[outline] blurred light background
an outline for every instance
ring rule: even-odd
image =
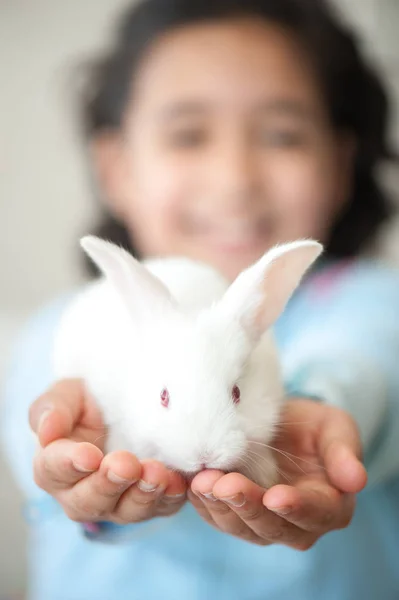
[[[114,19],[128,2],[119,0],[0,0],[0,285],[0,386],[11,341],[24,319],[41,304],[80,281],[79,253],[76,247],[77,237],[91,221],[95,208],[90,192],[88,175],[83,149],[74,115],[77,105],[71,81],[78,63],[108,42]],[[397,31],[399,20],[399,0],[334,0],[358,30],[365,50],[382,69],[393,98],[395,108],[391,130],[392,139],[399,151],[399,38]],[[20,514],[21,498],[0,457],[0,595],[23,590],[25,578],[24,542],[26,531]],[[387,259],[399,265],[399,219],[395,219],[382,236],[379,250]],[[381,173],[384,181],[399,197],[399,173],[393,170]]]

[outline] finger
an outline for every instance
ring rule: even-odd
[[[54,442],[39,452],[34,459],[34,475],[36,483],[43,489],[51,494],[58,490],[69,488],[85,477],[99,468],[103,455],[101,451],[96,447],[88,443],[79,443],[69,440],[61,439]]]
[[[170,496],[165,495],[161,497],[156,509],[154,516],[171,516],[177,513],[183,506],[187,500],[187,496],[186,491],[178,495]]]
[[[191,490],[202,504],[215,522],[216,522],[215,518],[217,514],[225,515],[231,512],[229,507],[224,503],[216,498],[213,493],[213,489],[218,480],[222,479],[225,473],[215,470],[207,470],[198,474],[193,480],[191,484]],[[198,506],[198,502],[196,502],[196,506]]]
[[[211,516],[207,508],[201,498],[190,489],[188,489],[187,493],[187,497],[194,507],[198,513],[207,523],[216,527],[216,525]]]
[[[296,488],[282,485],[276,486],[267,491],[263,497],[263,503],[265,507],[281,516],[287,521],[301,529],[309,532],[324,533],[331,530],[344,528],[349,524],[353,514],[355,505],[355,496],[341,493],[330,485],[317,481],[298,484]]]
[[[31,406],[29,412],[29,421],[33,432],[37,434],[41,445],[45,446],[56,439],[69,437],[83,410],[84,398],[84,390],[81,380],[59,380],[36,400]]]
[[[208,473],[201,474],[192,482],[192,489],[202,503],[212,522],[222,531],[248,541],[256,543],[264,543],[267,541],[260,538],[256,532],[237,514],[236,507],[229,502],[219,499],[218,491],[226,489],[222,482],[226,479],[237,480],[246,479],[238,474],[225,475],[217,471],[208,471]],[[197,509],[203,517],[204,512],[200,509]]]
[[[344,411],[334,409],[325,420],[320,431],[319,444],[319,451],[331,482],[341,491],[351,493],[358,493],[367,485],[367,473],[365,468],[361,461],[362,452],[359,432],[357,426],[352,418]]]
[[[198,513],[208,524],[225,533],[237,537],[246,541],[260,545],[266,545],[266,542],[258,536],[248,527],[244,524],[234,512],[230,510],[223,512],[214,508],[208,509],[209,503],[210,501],[205,500],[190,490],[188,492],[188,497]]]
[[[182,494],[186,495],[187,487],[187,481],[183,478],[184,477],[175,471],[171,471],[167,469],[168,477],[168,484],[165,490],[165,496],[174,497]]]
[[[264,489],[254,483],[242,475],[234,473],[231,473],[219,480],[213,489],[214,495],[221,499],[231,507],[231,509],[252,532],[268,543],[279,543],[296,547],[302,545],[309,536],[305,535],[298,527],[288,522],[283,518],[266,509],[263,503]]]
[[[169,484],[169,471],[163,464],[156,461],[143,461],[141,465],[142,469],[140,480],[127,491],[121,497],[115,508],[114,514],[117,521],[123,523],[139,522],[154,517],[158,506]]]
[[[364,466],[356,456],[351,448],[347,445],[338,441],[332,441],[326,448],[324,454],[323,459],[327,472],[332,483],[339,489],[344,492],[351,493],[359,493],[367,484],[367,472]]]
[[[191,490],[194,495],[193,504],[203,518],[210,520],[216,525],[224,531],[227,529],[219,526],[220,523],[227,524],[232,515],[234,522],[237,521],[229,506],[214,496],[213,489],[218,480],[222,479],[225,473],[215,470],[210,470],[199,473],[193,480],[191,486]],[[223,521],[219,518],[223,516],[227,517]]]
[[[111,453],[104,458],[99,470],[88,477],[60,496],[61,501],[68,516],[74,520],[83,521],[94,521],[107,518],[112,514],[122,494],[140,478],[142,469],[140,463],[135,456],[125,451]]]
[[[169,478],[169,482],[167,487],[157,506],[156,516],[170,516],[176,513],[185,503],[187,499],[187,483],[181,475],[173,471],[168,471]]]

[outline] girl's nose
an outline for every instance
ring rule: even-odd
[[[252,150],[248,144],[235,142],[235,143],[226,144],[218,149],[212,159],[210,184],[214,187],[211,191],[212,197],[218,200],[237,205],[243,204],[253,200],[259,193],[260,185],[260,172],[256,153]]]

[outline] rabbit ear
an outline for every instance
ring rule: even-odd
[[[298,285],[306,271],[319,256],[324,248],[318,242],[303,240],[274,247],[268,252],[256,263],[241,273],[229,288],[221,302],[220,309],[231,318],[238,321],[253,342],[257,343],[260,337],[277,319],[283,311],[288,301]]]
[[[159,279],[153,275],[137,260],[128,252],[112,243],[101,239],[95,236],[85,236],[80,241],[81,246],[88,255],[112,284],[124,303],[134,320],[163,315],[176,308],[175,303],[168,290]]]

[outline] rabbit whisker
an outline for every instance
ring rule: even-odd
[[[255,458],[252,457],[260,458],[270,464],[272,463],[267,458],[262,455],[257,453],[253,450],[248,450],[248,451],[252,456],[250,456],[255,463],[255,459]],[[274,465],[276,469],[280,476],[287,480],[290,484],[292,480],[282,469],[281,469],[275,465]],[[260,466],[258,462],[257,465],[261,467],[261,464]]]
[[[252,440],[251,439],[251,443],[256,444],[262,446],[279,453],[289,460],[291,462],[300,470],[306,475],[306,471],[299,466],[287,453],[283,451],[266,444]],[[298,457],[294,457],[296,458],[301,459]]]

